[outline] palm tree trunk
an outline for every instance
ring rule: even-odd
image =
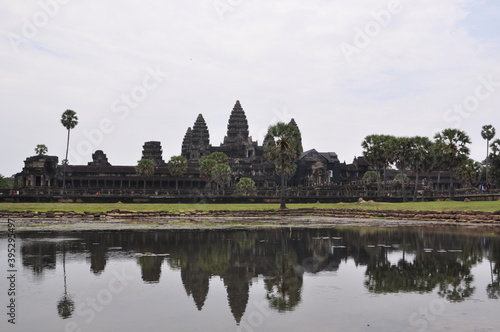
[[[63,167],[63,194],[66,188],[65,177],[66,179],[66,168],[68,161],[69,142],[70,138],[70,129],[68,129],[67,142],[65,157],[65,159]]]
[[[66,298],[67,294],[67,285],[66,278],[65,261],[66,252],[65,248],[65,244],[63,244],[63,266],[64,284],[64,295]]]
[[[489,158],[488,160],[489,154],[489,140],[487,140],[487,150],[485,162],[485,181],[487,185],[489,183],[488,178]]]
[[[401,173],[401,178],[402,190],[403,202],[406,202],[407,201],[406,198],[405,184],[404,179],[404,174],[402,170]]]
[[[380,196],[381,192],[381,185],[380,168],[377,164],[376,168],[377,180],[377,195]]]
[[[439,195],[440,185],[440,180],[441,174],[441,170],[438,171],[437,186],[437,190],[436,190]]]
[[[454,196],[453,179],[453,170],[454,169],[450,168],[450,199],[453,200],[454,200],[455,197]]]
[[[285,173],[284,166],[284,162],[282,159],[281,166],[281,189],[280,198],[281,200],[280,209],[286,209],[285,196]]]
[[[386,172],[387,168],[384,164],[383,173],[383,177],[384,187],[383,185],[384,193],[387,189],[386,182]]]
[[[413,196],[413,202],[417,202],[418,183],[419,178],[419,174],[420,173],[416,172],[415,185]]]

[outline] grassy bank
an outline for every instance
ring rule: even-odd
[[[98,212],[105,212],[117,209],[121,210],[138,211],[188,211],[199,210],[203,211],[218,210],[228,210],[232,211],[251,210],[279,210],[279,204],[134,204],[112,203],[91,204],[89,203],[0,203],[0,210],[15,211],[24,211],[28,210],[41,212],[52,211]],[[364,204],[350,203],[340,203],[324,204],[320,203],[308,204],[287,204],[289,209],[311,208],[326,209],[347,209],[388,210],[424,210],[447,211],[496,211],[500,210],[500,201],[484,202],[450,202],[385,203],[368,203]]]

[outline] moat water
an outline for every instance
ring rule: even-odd
[[[482,229],[393,228],[389,229],[354,228],[306,229],[214,231],[139,231],[21,232],[16,235],[15,269],[9,273],[7,234],[0,234],[0,275],[1,331],[249,331],[500,331],[500,233]],[[15,303],[15,325],[9,322],[9,305],[13,298]],[[15,294],[9,294],[10,278],[15,277]]]

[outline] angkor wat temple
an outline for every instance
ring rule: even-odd
[[[87,165],[67,165],[65,178],[66,188],[65,194],[74,196],[105,195],[116,197],[135,196],[164,197],[200,197],[209,194],[207,180],[200,175],[199,159],[214,152],[224,152],[229,158],[229,162],[232,172],[229,184],[223,189],[226,196],[231,196],[240,178],[247,177],[255,181],[257,192],[256,196],[276,196],[280,180],[275,171],[275,164],[265,159],[263,146],[254,141],[250,135],[248,122],[241,103],[237,100],[228,118],[227,132],[220,146],[213,146],[210,142],[210,132],[202,114],[198,115],[193,126],[188,128],[182,142],[181,153],[188,161],[188,170],[182,177],[176,177],[171,174],[163,157],[161,142],[151,141],[144,143],[141,158],[151,159],[155,165],[154,175],[146,180],[136,172],[135,165],[111,165],[105,153],[101,150],[95,151]],[[363,157],[355,157],[351,164],[341,163],[335,152],[319,152],[314,149],[303,151],[298,160],[296,173],[288,182],[289,190],[296,191],[296,196],[308,196],[312,202],[315,196],[324,196],[342,198],[347,196],[360,197],[368,188],[362,181],[363,175],[372,168]],[[15,176],[16,189],[21,195],[54,196],[63,194],[63,165],[59,165],[58,156],[38,155],[27,158],[23,170]],[[443,182],[438,189],[445,190],[450,172],[442,172],[439,176]],[[397,171],[389,169],[388,178],[393,179]],[[298,127],[294,119],[289,122]],[[412,178],[411,172],[407,172],[408,176]]]
[[[125,166],[111,165],[105,153],[99,149],[92,154],[92,160],[86,165],[67,165],[65,182],[67,191],[76,194],[94,194],[99,193],[132,194],[141,192],[145,181],[148,193],[157,195],[176,188],[176,181],[180,191],[198,191],[206,188],[206,180],[199,174],[199,159],[214,152],[223,152],[228,156],[232,174],[228,189],[233,188],[240,178],[249,177],[255,181],[257,189],[276,189],[278,182],[274,164],[265,159],[263,147],[250,136],[248,122],[244,111],[239,101],[236,101],[228,119],[227,132],[220,146],[211,146],[208,127],[202,114],[198,115],[193,126],[188,128],[182,142],[181,153],[188,161],[188,170],[184,176],[177,178],[171,175],[164,159],[161,143],[157,141],[144,142],[142,157],[152,160],[156,166],[154,176],[145,180],[137,174],[134,165]],[[16,175],[17,188],[23,193],[48,193],[56,194],[63,186],[63,165],[59,165],[58,156],[38,155],[27,158],[23,170]],[[292,186],[310,186],[340,182],[340,163],[336,154],[332,152],[320,153],[313,149],[303,153],[299,159],[296,175],[288,182]],[[292,118],[291,123],[297,125]]]

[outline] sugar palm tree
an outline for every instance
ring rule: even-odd
[[[69,109],[62,113],[61,121],[62,125],[66,128],[68,132],[67,135],[67,144],[66,149],[65,158],[63,162],[63,191],[65,190],[66,186],[65,180],[66,174],[66,167],[68,163],[68,152],[69,148],[70,132],[78,123],[78,118],[75,111]]]
[[[496,133],[495,128],[491,125],[484,125],[482,128],[481,134],[482,138],[486,140],[487,141],[487,145],[485,174],[486,182],[488,182],[488,170],[489,166],[488,159],[489,153],[490,141],[494,138]]]
[[[230,182],[231,176],[231,169],[229,165],[224,163],[218,163],[213,167],[212,172],[212,176],[213,180],[217,185],[217,190],[219,193],[221,186],[223,189],[223,195],[224,193],[224,187]]]
[[[386,168],[394,161],[394,156],[396,139],[394,136],[386,135],[370,135],[365,137],[364,141],[362,142],[363,154],[368,163],[374,165],[377,173],[377,189],[379,196],[381,190],[380,175],[380,171],[383,170],[384,176],[384,183],[385,181]]]
[[[209,155],[204,156],[200,158],[199,163],[199,168],[201,176],[204,178],[207,184],[206,187],[211,189],[211,185],[212,181],[217,183],[217,186],[222,183],[225,184],[230,178],[231,169],[229,165],[229,157],[225,153],[221,152],[214,152]]]
[[[407,137],[397,137],[396,141],[394,153],[395,159],[394,159],[396,167],[400,170],[400,176],[402,187],[402,191],[403,201],[406,202],[405,180],[407,177],[403,172],[410,167],[412,161],[413,145],[414,143],[413,138]]]
[[[281,182],[281,189],[280,198],[281,200],[280,209],[286,209],[285,198],[285,176],[292,176],[295,164],[302,151],[300,139],[300,133],[297,127],[292,124],[286,124],[282,122],[279,122],[275,125],[270,126],[264,140],[264,152],[266,157],[275,164],[277,171],[280,172]]]
[[[453,169],[467,160],[470,151],[467,145],[471,143],[469,136],[465,132],[455,129],[448,128],[434,135],[437,150],[439,154],[438,160],[442,166],[448,168],[450,171],[450,198],[454,200],[453,177]]]
[[[472,188],[476,186],[481,180],[482,171],[483,167],[482,167],[481,163],[477,162],[470,158],[467,159],[467,160],[457,167],[456,167],[454,171],[454,175],[458,178],[463,187]]]
[[[35,153],[39,156],[45,155],[48,151],[48,149],[46,145],[42,144],[38,144],[35,149]]]
[[[184,175],[187,171],[188,167],[187,160],[185,157],[181,156],[172,156],[167,165],[168,167],[169,173],[176,178],[176,190],[178,190],[178,177],[180,177]]]
[[[412,147],[409,158],[409,168],[415,172],[415,184],[413,196],[413,201],[416,202],[417,200],[418,187],[419,177],[420,173],[424,172],[428,172],[432,169],[434,161],[433,154],[433,143],[426,137],[415,136],[411,138],[412,143]]]
[[[490,180],[497,185],[500,184],[500,139],[495,139],[490,145],[492,152],[489,154],[488,158],[488,162],[491,167],[490,172]]]
[[[145,196],[146,192],[146,179],[154,175],[155,167],[154,163],[151,159],[141,158],[143,159],[139,160],[137,166],[135,166],[135,169],[136,173],[144,179],[144,186],[143,190]]]

